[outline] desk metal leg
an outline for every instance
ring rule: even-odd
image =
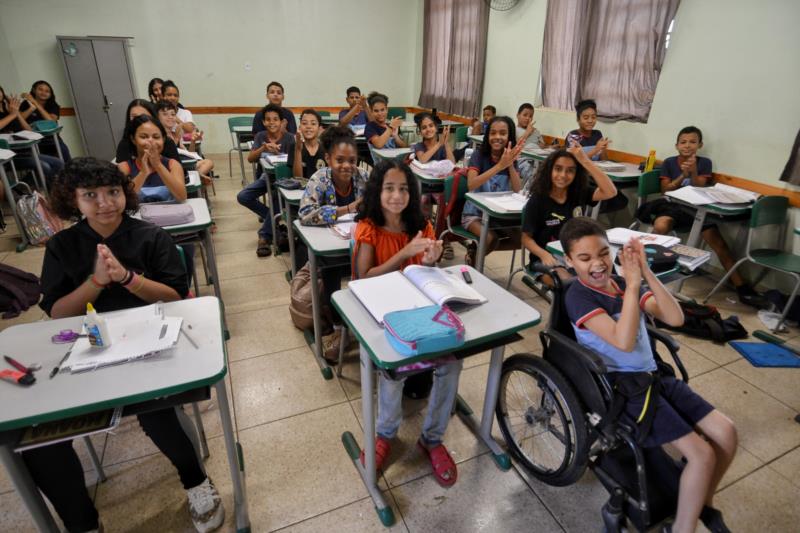
[[[214,287],[215,295],[219,300],[221,305],[223,326],[226,340],[229,336],[229,331],[227,327],[227,322],[224,301],[222,297],[220,282],[213,242],[209,229],[205,229],[203,232],[203,238],[205,250],[208,259],[207,263],[211,274],[211,280]]]
[[[246,497],[244,477],[244,460],[241,445],[236,441],[233,426],[224,377],[215,384],[219,409],[229,466],[231,471],[235,510],[237,533],[245,533],[250,531],[250,524]]]
[[[58,157],[62,162],[65,162],[62,151],[61,146],[61,142],[59,134],[55,134],[53,138],[55,144]]]
[[[35,144],[31,146],[32,155],[33,155],[37,171],[39,178],[41,181],[42,193],[47,195],[48,191],[46,177],[43,171],[43,168],[41,164],[40,153],[37,145]]]
[[[360,352],[361,370],[362,412],[364,436],[364,455],[365,465],[360,464],[360,448],[351,432],[345,432],[342,436],[343,445],[354,464],[372,499],[377,513],[384,526],[389,527],[394,524],[395,520],[393,510],[386,502],[377,485],[377,476],[375,466],[375,424],[373,400],[373,389],[375,374],[369,355],[365,348],[361,345]]]
[[[237,150],[239,157],[241,174],[242,176],[242,187],[246,186],[247,182],[246,181],[245,169],[243,153],[241,149],[241,141],[239,133],[235,131],[236,140],[238,149]]]
[[[483,209],[482,214],[482,221],[481,219],[482,226],[478,246],[476,262],[476,268],[479,272],[483,273],[489,227],[489,215],[487,211]]]
[[[500,469],[505,471],[511,468],[511,460],[494,439],[491,433],[498,393],[505,347],[501,346],[492,349],[488,372],[486,389],[481,420],[479,425],[468,407],[461,399],[457,404],[457,411],[460,417],[491,451],[493,458]]]
[[[263,176],[266,183],[267,195],[270,212],[270,223],[272,231],[272,239],[273,255],[277,256],[281,254],[278,244],[278,234],[276,222],[276,210],[276,206],[273,202],[272,188],[269,171],[264,170]]]
[[[691,247],[698,247],[703,224],[706,217],[707,212],[706,208],[698,206],[695,211],[693,224],[689,235],[687,239],[687,245]]]
[[[295,245],[292,212],[292,206],[288,201],[284,201],[282,207],[283,212],[286,214],[287,234],[289,242],[289,248],[291,267],[289,281],[295,276],[297,266],[295,262]]]
[[[9,204],[20,235],[21,242],[17,247],[17,251],[21,252],[28,246],[29,242],[22,223],[16,208],[16,204],[14,200],[13,191],[7,176],[4,165],[0,163],[0,177],[2,180],[6,198]]]
[[[10,445],[2,445],[0,449],[0,461],[4,466],[17,492],[20,496],[25,506],[32,517],[37,529],[41,532],[58,533],[59,530],[29,472],[21,456],[13,451]]]
[[[312,314],[313,320],[314,340],[312,348],[315,359],[325,380],[329,380],[333,378],[333,370],[327,365],[322,356],[321,325],[321,312],[318,291],[312,289],[311,293],[312,301]],[[313,251],[309,248],[309,262],[311,287],[318,287],[317,259]]]

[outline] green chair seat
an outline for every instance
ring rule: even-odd
[[[773,268],[789,272],[800,273],[800,255],[785,252],[781,250],[769,249],[759,249],[755,250],[751,250],[750,254],[756,264],[766,267]]]
[[[476,241],[480,238],[459,224],[458,226],[453,226],[451,229],[452,232],[461,237],[470,240]]]

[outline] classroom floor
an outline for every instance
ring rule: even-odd
[[[214,239],[231,336],[228,346],[230,361],[229,387],[245,460],[248,503],[253,532],[383,531],[366,491],[340,441],[342,432],[351,430],[361,442],[359,366],[357,356],[346,359],[342,379],[323,380],[302,335],[289,320],[289,287],[284,276],[289,254],[261,259],[255,256],[257,219],[235,201],[241,179],[236,161],[231,179],[225,155],[213,157],[222,179],[216,181],[216,195],[211,198],[217,229]],[[578,484],[565,488],[548,487],[515,468],[503,474],[458,417],[453,418],[444,440],[459,465],[459,480],[453,488],[443,489],[431,478],[429,463],[415,449],[426,402],[407,402],[405,421],[380,484],[398,519],[391,531],[428,532],[600,531],[600,509],[607,497],[604,489],[589,471]],[[731,348],[678,335],[682,357],[696,390],[737,423],[740,441],[738,454],[715,499],[733,532],[797,531],[800,516],[800,425],[793,420],[800,409],[800,381],[796,370],[754,368]],[[107,532],[193,532],[186,505],[186,496],[173,469],[131,417],[113,433],[93,438],[109,479],[99,485],[82,442],[75,443]],[[232,492],[216,404],[213,398],[202,407],[211,455],[205,464],[223,497],[227,513],[223,531],[234,531]],[[36,530],[4,472],[0,468],[0,531],[28,532]],[[488,353],[466,359],[458,392],[479,412],[484,392]],[[34,247],[20,254],[13,252],[13,227],[0,237],[0,262],[39,274],[44,250]],[[713,300],[724,315],[737,314],[749,332],[763,327],[752,309],[734,302],[726,291]],[[504,284],[511,253],[496,253],[488,256],[486,274]],[[506,353],[541,352],[536,327],[524,333],[524,340],[508,347]],[[516,277],[511,290],[545,315],[548,306]],[[37,306],[14,320],[0,321],[0,328],[45,318]],[[701,297],[712,284],[703,278],[686,283],[684,294]],[[456,262],[463,262],[463,250],[456,245]],[[800,331],[793,330],[789,336],[800,338]]]

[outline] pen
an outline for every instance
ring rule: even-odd
[[[52,379],[60,370],[62,364],[67,360],[71,353],[72,349],[72,347],[70,347],[70,348],[62,358],[59,362],[58,365],[54,367],[51,371],[49,375],[49,379]]]
[[[16,360],[9,356],[5,355],[4,358],[6,362],[7,362],[21,372],[25,373],[29,373],[29,368],[24,365],[23,365]]]
[[[182,326],[180,331],[194,347],[195,349],[199,349],[199,347],[196,343],[188,334]]]

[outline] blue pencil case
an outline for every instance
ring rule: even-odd
[[[411,356],[458,348],[464,344],[464,326],[459,317],[446,306],[431,305],[425,307],[388,313],[384,317],[384,330],[386,338],[395,350],[402,355]]]

